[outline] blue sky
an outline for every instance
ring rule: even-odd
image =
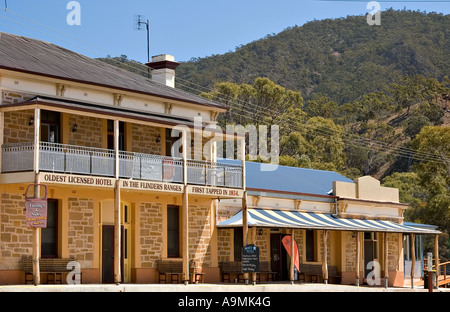
[[[6,0],[8,10],[5,12],[5,0],[0,0],[0,31],[26,36],[51,42],[91,57],[97,57],[127,55],[129,59],[146,62],[147,58],[147,35],[145,30],[138,30],[134,27],[136,14],[144,15],[150,22],[150,55],[165,53],[174,55],[177,61],[186,61],[194,57],[202,57],[234,51],[237,46],[259,39],[269,34],[277,33],[290,26],[301,25],[314,19],[337,18],[352,15],[365,15],[372,10],[366,8],[369,1],[359,1],[281,0],[229,0],[225,1],[209,0],[174,0],[170,1],[136,0],[79,0],[81,25],[69,25],[66,17],[73,11],[66,8],[70,0]],[[450,1],[379,1],[382,11],[389,8],[415,10],[450,14]]]

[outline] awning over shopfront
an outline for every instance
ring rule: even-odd
[[[398,224],[392,221],[380,220],[356,219],[352,219],[336,217],[331,214],[293,211],[269,209],[249,208],[247,218],[249,227],[256,227],[312,229],[325,230],[352,231],[377,232],[407,233],[424,234],[439,234],[440,232],[435,230]],[[225,228],[242,227],[242,210],[228,219],[218,224],[218,228]]]

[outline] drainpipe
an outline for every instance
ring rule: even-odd
[[[334,214],[332,214],[333,217],[337,217],[338,215],[338,198],[335,198],[334,201]]]

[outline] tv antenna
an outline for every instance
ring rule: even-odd
[[[137,27],[137,30],[141,30],[143,26],[141,25],[145,25],[146,26],[147,34],[147,61],[150,62],[149,42],[149,22],[148,18],[145,22],[145,17],[141,15],[137,15],[135,18],[136,22],[135,26]]]

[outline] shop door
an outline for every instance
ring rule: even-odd
[[[276,234],[271,234],[270,239],[271,261],[271,268],[273,272],[277,272],[276,277],[280,280],[288,280],[288,268],[287,264],[288,256],[286,251],[282,244],[282,239],[286,234]]]
[[[114,225],[103,225],[102,228],[102,283],[115,283],[114,276]],[[123,282],[124,274],[124,254],[122,251],[121,256],[121,282]],[[122,243],[123,241],[124,232],[122,226]]]
[[[377,261],[378,259],[378,253],[377,234],[372,232],[365,232],[364,235],[364,270],[365,278],[372,270],[373,272],[373,266],[369,266],[369,270],[367,267],[368,263],[372,261]]]
[[[368,270],[367,267],[368,263],[374,260],[374,242],[370,240],[365,240],[364,243],[364,272],[365,278],[373,269],[370,267]]]

